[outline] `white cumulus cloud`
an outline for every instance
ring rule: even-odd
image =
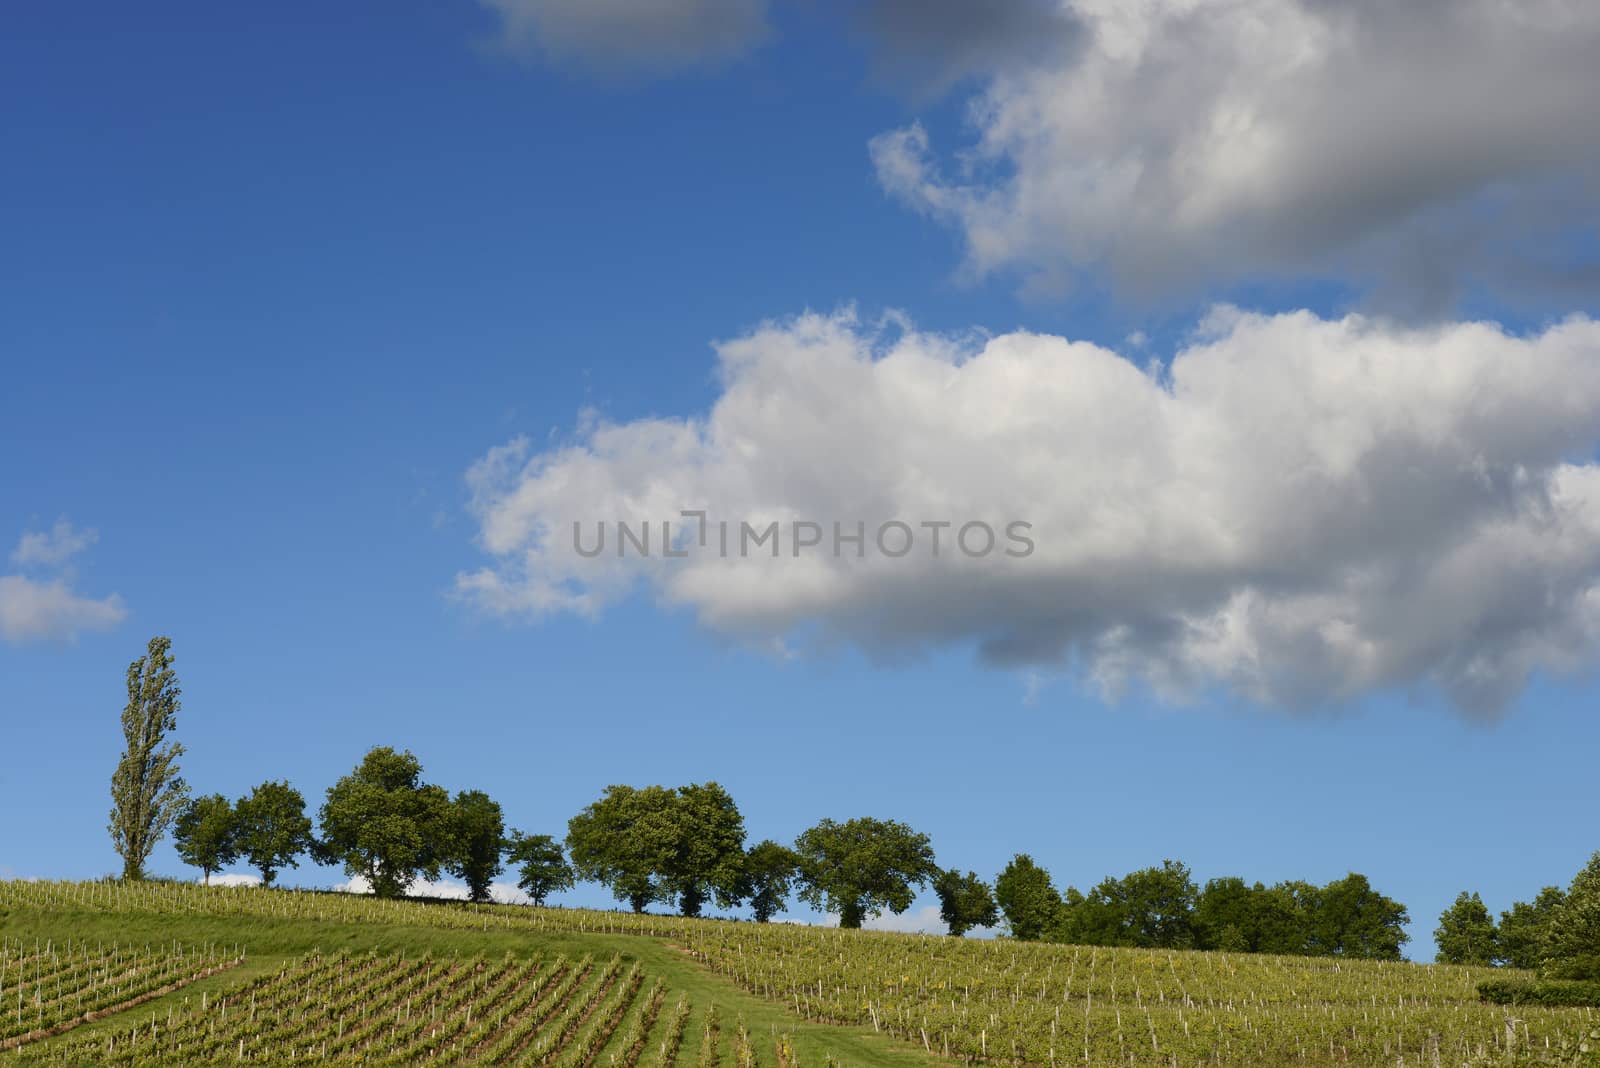
[[[420,878],[412,882],[406,891],[409,896],[466,900],[469,896],[469,890],[465,883],[444,879],[436,881]],[[515,884],[495,882],[490,884],[490,896],[493,903],[529,905],[532,900]],[[358,875],[331,887],[333,891],[357,894],[368,894],[372,892],[371,883],[363,876]]]
[[[63,579],[38,580],[22,575],[0,575],[0,638],[16,643],[32,640],[70,640],[83,631],[108,629],[121,622],[127,614],[122,598],[114,594],[100,599],[79,596]]]
[[[488,566],[458,577],[458,592],[488,612],[529,619],[556,612],[594,614],[641,584],[712,629],[766,648],[845,642],[888,658],[950,644],[972,644],[989,663],[1079,672],[1111,694],[1137,681],[1176,701],[1220,690],[1273,707],[1328,706],[1382,689],[1437,689],[1470,715],[1497,714],[1535,672],[1579,669],[1594,662],[1600,605],[1600,323],[1579,317],[1521,337],[1482,322],[1407,329],[1356,316],[1328,321],[1304,312],[1262,316],[1219,307],[1168,364],[1141,367],[1097,345],[1030,333],[953,340],[839,314],[769,323],[718,348],[722,392],[708,412],[684,418],[584,423],[573,440],[538,451],[525,439],[491,450],[468,474]],[[925,522],[1002,524],[1029,521],[1032,554],[968,556],[945,542],[935,557]],[[598,522],[651,522],[654,552],[617,554],[615,528],[603,554],[585,558],[572,535],[577,522],[590,552]],[[780,521],[781,554],[738,555],[738,522],[758,527]],[[879,551],[871,532],[897,518],[913,528],[917,550],[894,559]],[[704,549],[684,508],[736,524],[726,557],[712,528]],[[867,551],[830,545],[833,522],[847,533],[866,523]],[[818,547],[800,547],[797,520],[829,530]],[[658,522],[670,520],[681,559],[662,556]]]
[[[33,640],[71,640],[83,631],[107,629],[121,622],[127,614],[123,600],[115,594],[99,599],[79,595],[73,588],[72,574],[59,570],[72,558],[97,540],[94,530],[78,530],[63,518],[49,531],[25,532],[11,555],[12,563],[35,572],[0,575],[0,640],[17,643]],[[38,568],[57,569],[55,574],[44,576],[37,574]]]
[[[1119,289],[1170,293],[1283,272],[1311,276],[1374,276],[1421,308],[1449,305],[1464,269],[1507,289],[1534,284],[1562,290],[1562,269],[1529,234],[1591,228],[1600,213],[1600,63],[1600,4],[1560,0],[1054,0],[1077,27],[1048,57],[1020,47],[984,68],[992,73],[969,106],[972,140],[954,152],[915,124],[882,135],[871,144],[878,175],[886,189],[963,233],[974,272],[1013,268],[1048,286],[1109,270]]]
[[[258,875],[246,873],[221,873],[210,876],[209,885],[225,887],[253,887],[261,885],[262,881]]]

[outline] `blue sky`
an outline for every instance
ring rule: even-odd
[[[1407,159],[1412,127],[1378,118],[1337,197],[1314,181],[1348,146],[1279,136],[1269,153],[1195,140],[1182,196],[1167,142],[1191,136],[1210,84],[1200,77],[1164,111],[1127,98],[1127,127],[1067,108],[1087,70],[1125,94],[1142,84],[1103,43],[1162,26],[1110,26],[1097,3],[1064,4],[1061,55],[1020,45],[997,4],[991,25],[940,37],[941,3],[909,23],[896,3],[853,7],[697,0],[698,21],[587,26],[568,4],[504,2],[228,11],[205,5],[38,7],[12,16],[0,52],[6,156],[0,212],[0,576],[0,679],[0,874],[87,878],[117,866],[104,828],[125,667],[153,633],[172,636],[185,695],[180,727],[192,787],[231,794],[285,776],[314,798],[373,744],[412,748],[436,783],[490,791],[518,828],[556,832],[608,783],[722,781],[740,802],[751,836],[788,839],[822,816],[898,817],[931,834],[941,862],[990,875],[1023,850],[1078,887],[1173,855],[1208,876],[1328,880],[1357,869],[1412,909],[1413,956],[1429,958],[1434,917],[1464,887],[1498,910],[1572,876],[1594,849],[1591,595],[1600,577],[1586,494],[1600,414],[1596,336],[1579,317],[1594,313],[1594,163],[1555,89],[1471,122],[1435,117],[1438,153]],[[934,498],[981,511],[1028,501],[1043,544],[1039,571],[873,570],[840,595],[786,575],[650,568],[594,577],[551,555],[528,518],[615,517],[643,498],[753,515],[865,501],[910,515]],[[1083,433],[1026,439],[977,473],[913,461],[858,434],[947,426],[954,456],[979,456],[994,427],[1055,420]],[[1303,440],[1318,458],[1371,454],[1316,490],[1244,491],[1279,477],[1269,458]],[[1188,464],[1212,439],[1193,428],[1249,424],[1267,468]],[[1438,94],[1492,26],[1446,20],[1422,62],[1439,62]],[[1241,91],[1266,135],[1288,130],[1267,71]],[[1356,516],[1336,551],[1290,521],[1302,500],[1308,515]],[[1299,3],[1266,1],[1281,32],[1320,42]],[[892,424],[946,370],[944,394],[966,400]],[[1312,115],[1350,57],[1329,51],[1323,81],[1298,86]],[[1243,637],[1182,643],[1171,633],[1231,619]],[[489,478],[480,461],[521,437],[520,461]],[[547,599],[577,588],[603,604],[587,615]],[[660,424],[694,439],[670,456],[650,444]],[[1136,167],[1137,193],[1082,180]],[[1220,17],[1196,51],[1237,45]],[[1558,503],[1554,513],[1519,502],[1530,481]],[[1257,314],[1203,326],[1218,301]],[[289,881],[326,886],[342,876],[306,866]],[[1467,142],[1499,148],[1474,164],[1451,148]],[[1013,363],[972,330],[1015,340]],[[610,487],[574,499],[558,480]],[[183,873],[167,842],[152,867]],[[933,498],[879,488],[934,483]],[[1038,338],[1093,343],[1075,356]]]

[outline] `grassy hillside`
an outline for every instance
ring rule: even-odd
[[[16,1015],[12,1031],[130,997],[138,1007],[98,1018],[9,1054],[21,1063],[287,1063],[515,1063],[567,1068],[825,1068],[830,1065],[907,1068],[955,1061],[1003,1065],[1459,1065],[1497,1063],[1513,1055],[1541,1062],[1600,1026],[1596,1010],[1492,1006],[1476,999],[1475,984],[1489,970],[1296,958],[1097,949],[566,910],[369,899],[333,894],[152,884],[0,883],[0,941],[9,947],[12,986],[0,986],[0,1010]],[[144,961],[151,974],[104,964],[108,952]],[[43,979],[26,989],[14,984],[30,965]],[[48,960],[67,978],[52,989]],[[720,1026],[707,1037],[713,1007]]]
[[[0,882],[0,940],[63,953],[82,944],[151,953],[178,946],[188,952],[216,950],[218,958],[243,957],[238,965],[144,1002],[126,1013],[106,1016],[4,1056],[3,1063],[104,1063],[107,1038],[124,1047],[129,1030],[138,1026],[148,1044],[150,1023],[155,1020],[157,1036],[184,1023],[184,1013],[220,1015],[219,1002],[235,992],[303,967],[306,957],[362,959],[373,953],[391,971],[421,962],[454,970],[427,997],[412,993],[412,1014],[421,1013],[433,994],[460,984],[460,976],[500,967],[508,953],[515,961],[594,961],[582,992],[599,990],[597,976],[615,956],[625,972],[637,963],[642,979],[611,1039],[589,1061],[610,1068],[629,1029],[629,1017],[659,980],[664,1004],[645,1037],[642,1049],[654,1055],[671,1026],[674,1008],[685,999],[689,1006],[675,1068],[737,1068],[735,1045],[741,1019],[761,1068],[779,1068],[775,1046],[782,1038],[792,1060],[788,1067],[822,1068],[831,1061],[866,1068],[928,1068],[930,1057],[886,1035],[803,1020],[739,988],[731,979],[708,971],[668,940],[631,935],[608,913],[503,908],[479,909],[453,902],[385,902],[345,895],[155,884],[137,885]],[[713,1057],[700,1063],[705,1020],[714,1006],[721,1026]],[[373,996],[346,1009],[347,1027],[357,1014],[376,1015],[394,1007]],[[285,1063],[295,1051],[296,1039],[290,1037],[255,1063]],[[194,1046],[177,1055],[132,1063],[196,1063]],[[1,992],[0,1004],[15,1013],[15,969]],[[316,1019],[310,1017],[299,1041],[300,1059],[322,1061],[305,1050]],[[346,1063],[379,1061],[379,1050],[366,1048]],[[217,1060],[238,1061],[237,1046],[217,1053]],[[505,1063],[524,1063],[532,1051],[527,1049]],[[30,992],[24,1015],[31,1019],[36,1009]],[[426,1063],[449,1063],[449,1057],[432,1057]],[[641,1054],[639,1064],[656,1063]]]

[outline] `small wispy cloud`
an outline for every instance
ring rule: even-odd
[[[58,519],[51,530],[28,532],[23,534],[17,547],[11,554],[11,561],[18,566],[57,566],[91,546],[99,539],[95,529],[77,529],[66,518]]]

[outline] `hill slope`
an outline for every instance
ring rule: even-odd
[[[923,1068],[953,1061],[1007,1065],[1468,1065],[1517,1055],[1537,1064],[1600,1025],[1596,1010],[1517,1007],[1514,1016],[1475,997],[1481,969],[1203,953],[1175,953],[970,940],[574,910],[377,900],[337,894],[165,884],[0,883],[0,934],[13,958],[11,988],[0,975],[0,1004],[18,1029],[94,1016],[58,1036],[28,1040],[21,1063],[486,1063],[609,1068]],[[148,973],[106,967],[106,953],[141,955]],[[100,1016],[123,995],[137,1007]],[[33,986],[16,985],[31,967]]]

